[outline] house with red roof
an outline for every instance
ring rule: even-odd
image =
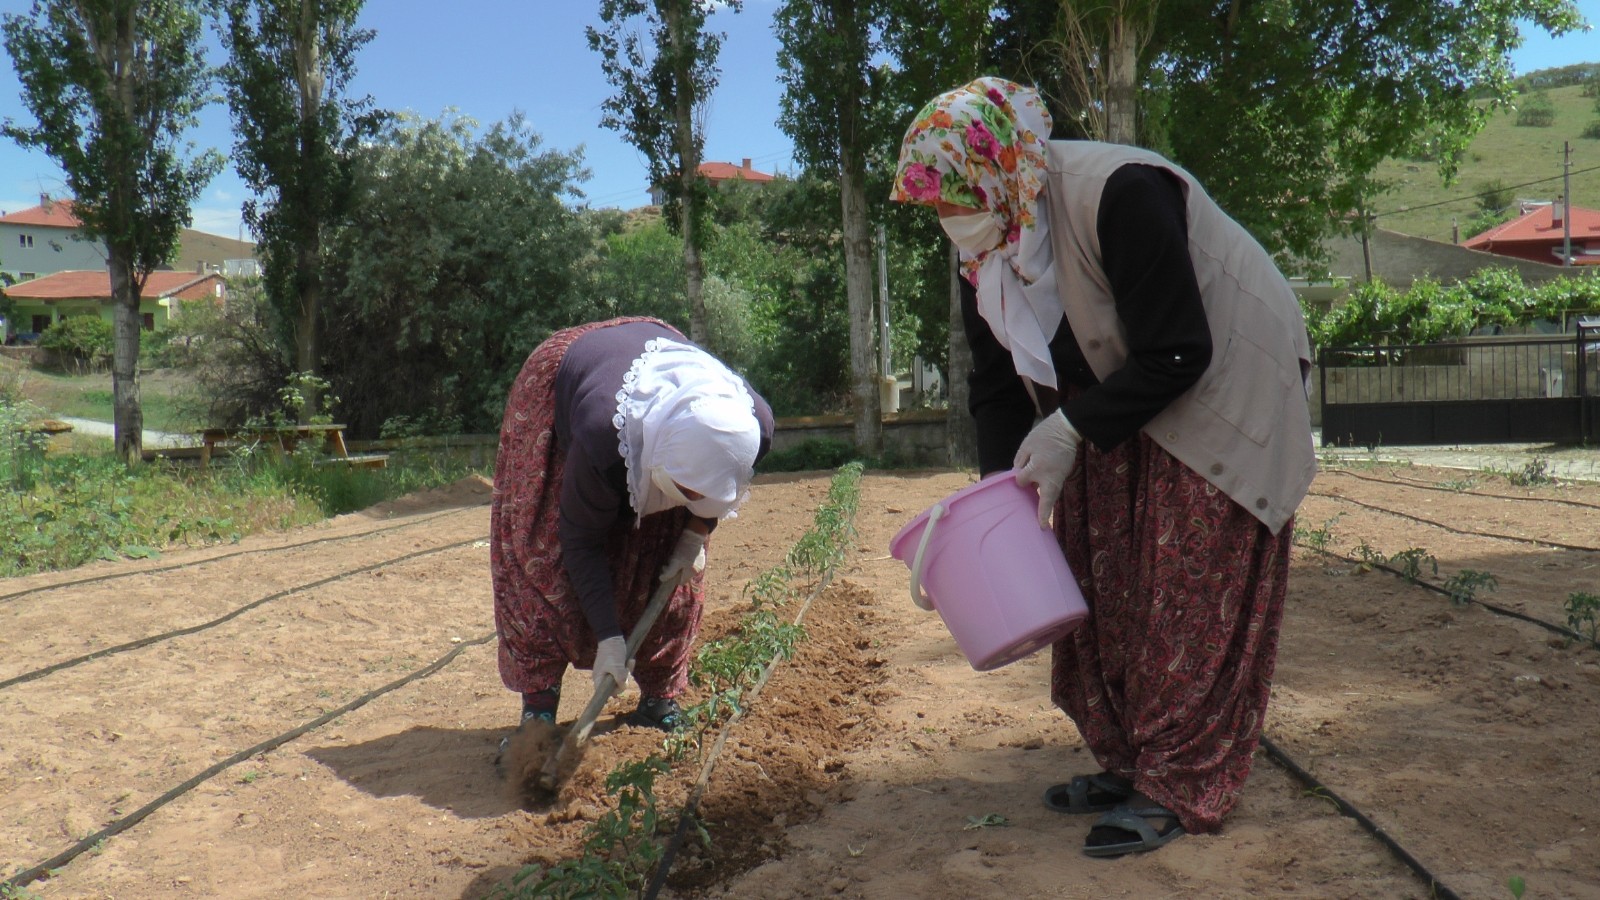
[[[1508,257],[1561,266],[1564,248],[1570,240],[1569,264],[1573,266],[1600,265],[1600,212],[1572,205],[1569,213],[1560,202],[1537,206],[1517,218],[1490,229],[1463,242],[1464,247]],[[1563,213],[1571,215],[1569,221],[1563,221]]]
[[[43,194],[40,205],[0,217],[0,272],[14,281],[26,281],[42,275],[65,270],[88,270],[106,267],[106,253],[103,244],[83,238],[80,232],[81,225],[71,200],[54,200]]]
[[[6,288],[5,294],[12,302],[12,312],[7,321],[5,343],[29,343],[52,324],[71,315],[95,315],[110,322],[113,316],[112,293],[109,271],[102,269],[57,272]],[[183,303],[205,301],[220,303],[226,299],[226,283],[221,273],[158,271],[150,274],[141,295],[142,328],[148,332],[164,327],[173,318],[180,315]]]
[[[772,181],[775,176],[753,169],[751,158],[743,158],[739,166],[726,162],[704,162],[697,167],[697,172],[714,187],[722,183],[740,181],[760,184]],[[664,191],[660,186],[652,185],[649,191],[652,204],[660,206],[664,201]]]

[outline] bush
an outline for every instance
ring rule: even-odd
[[[1553,107],[1547,106],[1528,106],[1518,111],[1515,125],[1521,127],[1552,127],[1555,119],[1555,111]]]
[[[97,316],[79,315],[60,320],[44,331],[39,340],[39,347],[56,353],[65,360],[82,369],[96,370],[107,364],[112,357],[113,341],[111,324]]]
[[[1581,137],[1588,139],[1593,139],[1600,140],[1600,120],[1596,120],[1590,122],[1581,133]]]
[[[755,468],[757,472],[765,473],[835,469],[858,458],[859,454],[853,444],[832,438],[819,438],[806,441],[784,450],[775,450],[768,453]]]

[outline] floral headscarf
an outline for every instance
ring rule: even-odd
[[[938,200],[987,210],[997,217],[1005,241],[995,249],[978,254],[960,253],[966,277],[979,289],[979,310],[1003,346],[1011,350],[1019,375],[1055,388],[1056,380],[1047,345],[1064,315],[1056,291],[1046,212],[1039,198],[1045,186],[1046,148],[1052,121],[1036,89],[988,75],[935,98],[916,117],[903,140],[891,200],[929,205]]]

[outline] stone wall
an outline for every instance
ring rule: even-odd
[[[1425,276],[1446,284],[1468,279],[1484,268],[1509,268],[1517,271],[1526,284],[1541,284],[1552,279],[1578,274],[1571,269],[1467,249],[1458,245],[1406,235],[1383,229],[1374,229],[1369,242],[1372,276],[1399,290],[1407,290],[1414,281]],[[1323,245],[1330,253],[1329,269],[1331,275],[1348,279],[1351,287],[1366,280],[1366,265],[1360,237],[1332,238]]]

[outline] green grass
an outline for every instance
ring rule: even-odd
[[[13,383],[16,394],[38,407],[46,417],[74,417],[106,422],[113,421],[112,377],[109,373],[70,375],[21,366],[13,361],[5,359],[3,377]],[[167,372],[140,377],[141,403],[145,427],[152,430],[178,432],[195,430],[202,426],[187,409],[194,405],[188,394],[187,380]]]
[[[1461,223],[1463,241],[1474,235],[1466,233],[1467,223],[1478,216],[1479,208],[1474,196],[1484,190],[1484,183],[1498,181],[1512,189],[1516,199],[1553,200],[1562,193],[1563,141],[1572,143],[1572,171],[1596,169],[1571,176],[1571,203],[1590,209],[1600,208],[1600,140],[1581,137],[1587,125],[1600,119],[1595,109],[1595,98],[1581,96],[1582,88],[1575,85],[1546,91],[1556,113],[1552,127],[1518,127],[1514,108],[1495,113],[1469,146],[1453,185],[1442,185],[1434,162],[1418,160],[1389,161],[1379,168],[1379,176],[1393,182],[1394,189],[1371,202],[1381,228],[1449,243],[1452,238],[1452,219]],[[1538,180],[1538,184],[1516,187]]]

